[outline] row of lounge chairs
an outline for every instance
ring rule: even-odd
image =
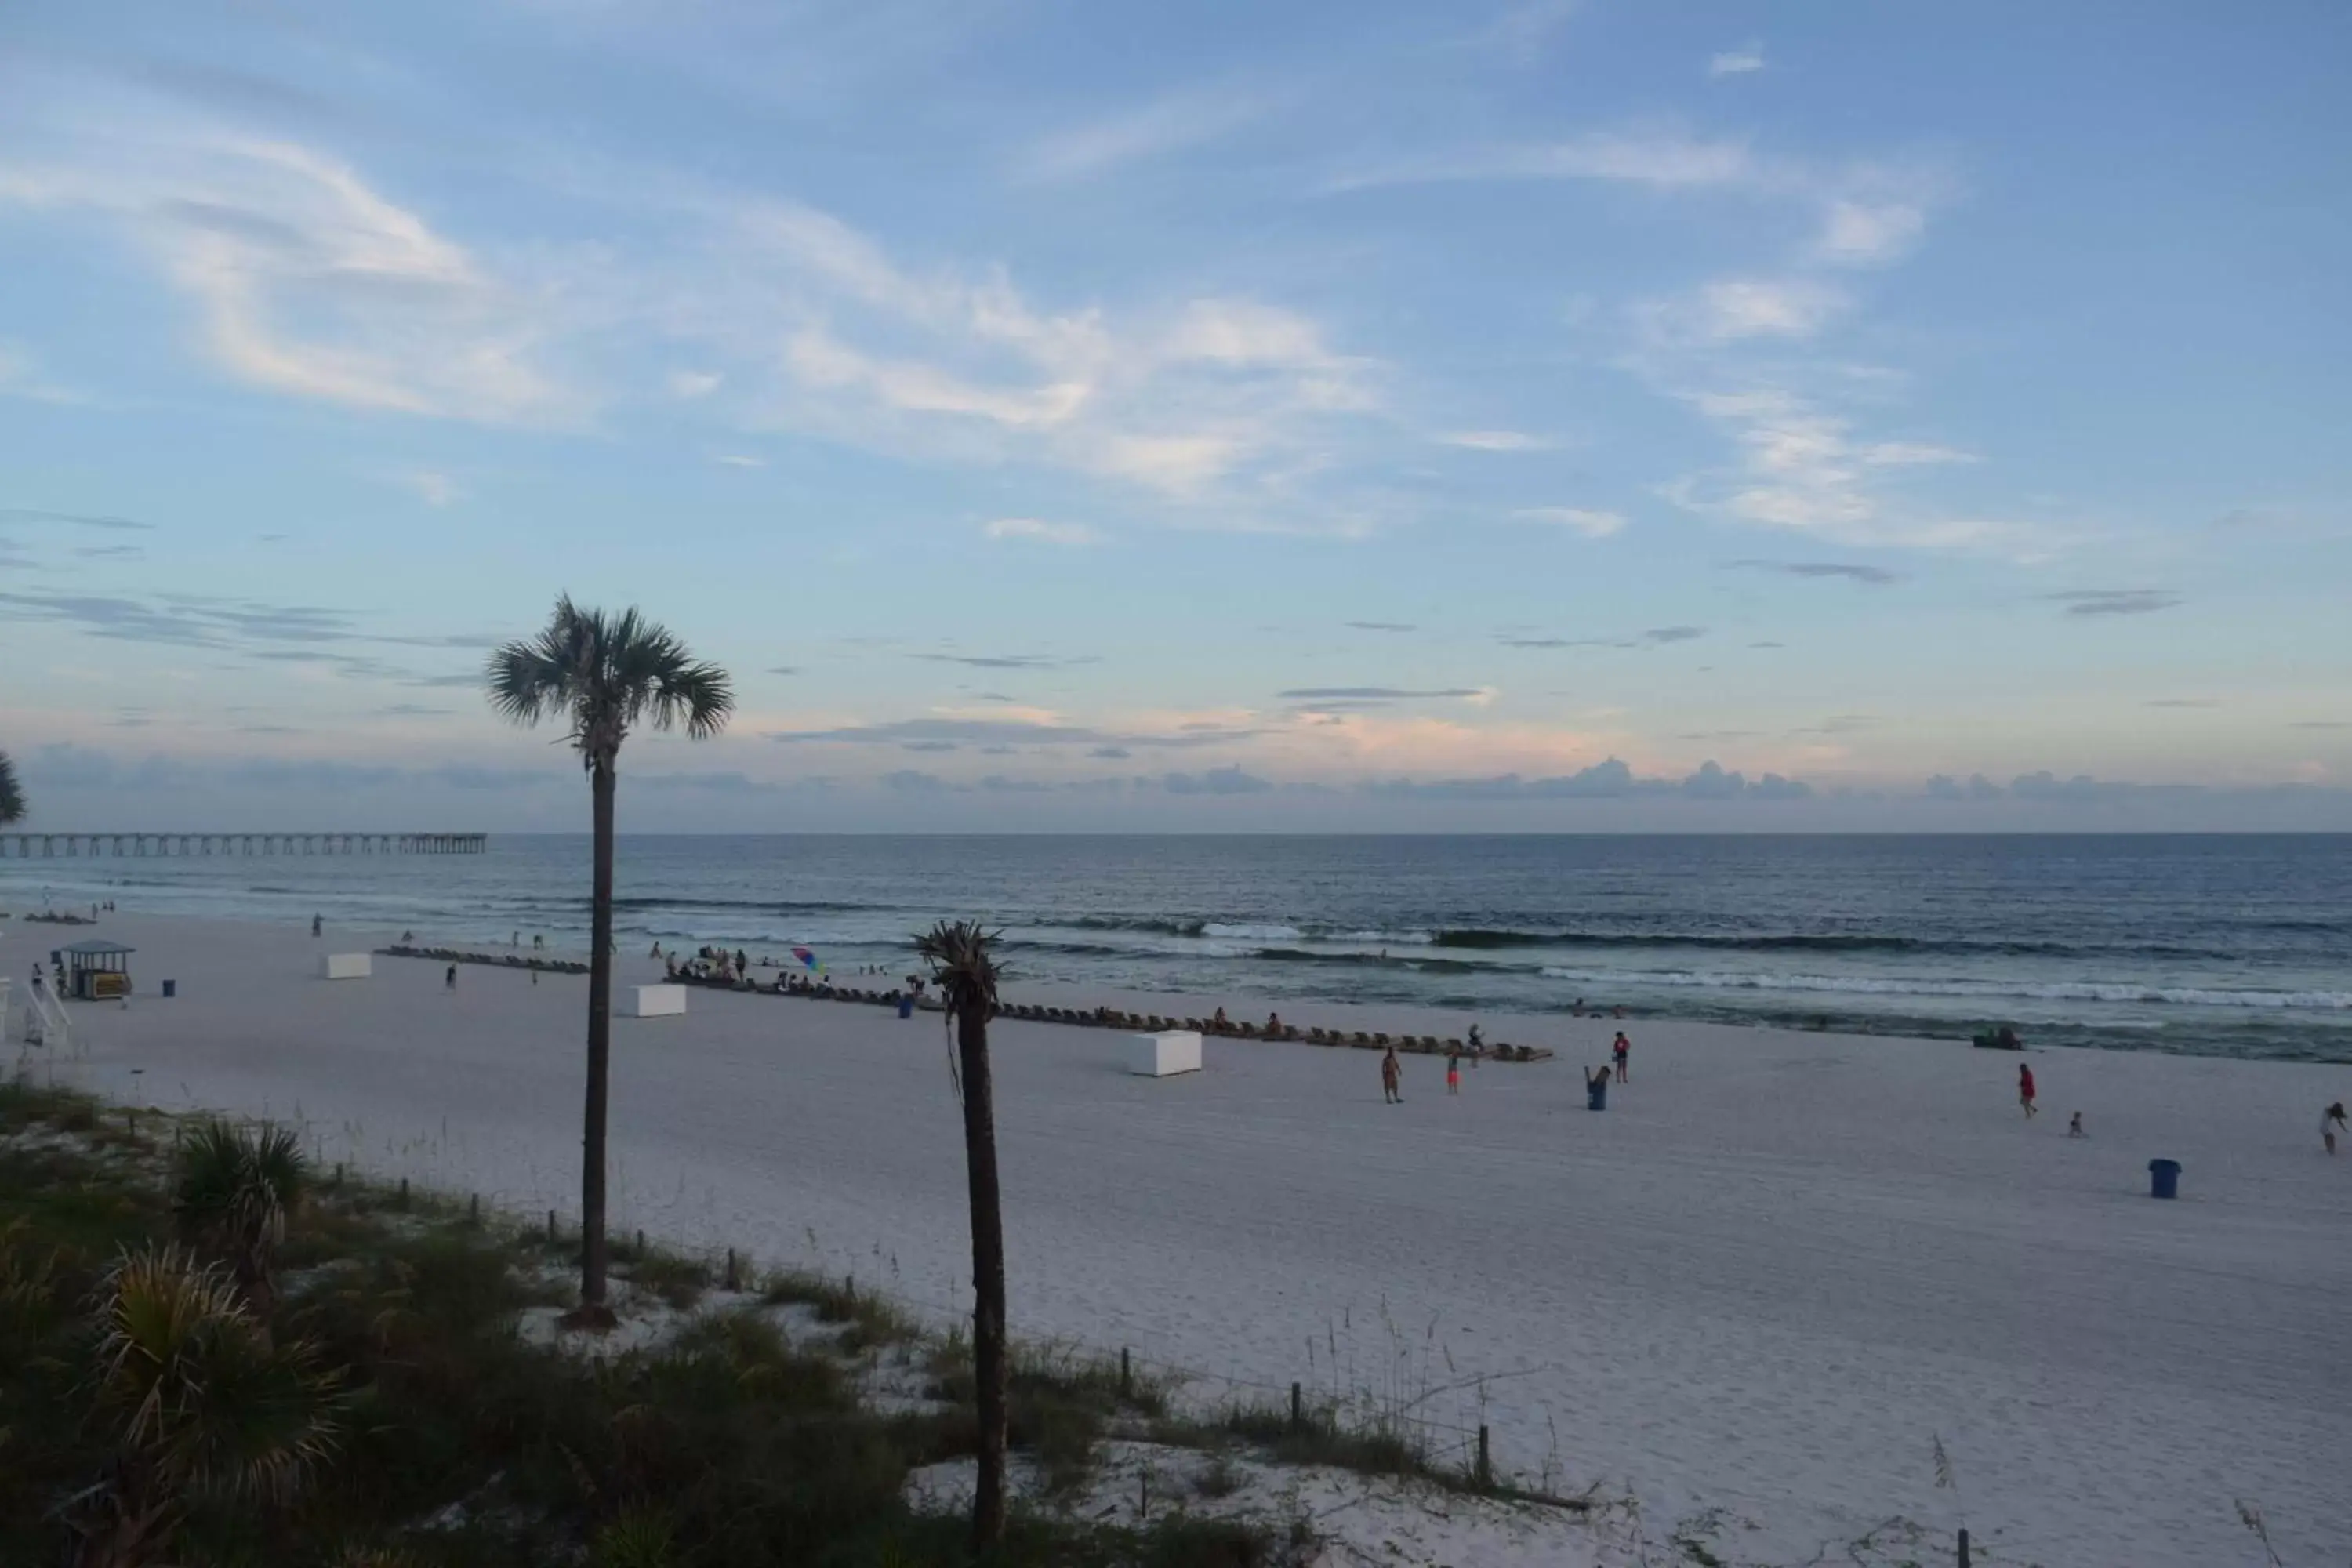
[[[1215,1036],[1376,1049],[1394,1048],[1402,1053],[1431,1055],[1454,1054],[1496,1060],[1528,1062],[1549,1059],[1555,1054],[1549,1048],[1491,1043],[1474,1047],[1455,1038],[1283,1026],[1271,1032],[1255,1024],[1129,1013],[1107,1007],[1087,1009],[1018,1003],[1000,1005],[998,1016],[1019,1020],[1137,1032],[1156,1032],[1182,1029]],[[903,992],[822,985],[793,994],[896,1006]],[[936,998],[925,997],[918,1004],[929,1012],[940,1010]]]
[[[492,953],[480,951],[421,946],[410,943],[394,943],[376,951],[383,954],[450,963],[461,963],[566,974],[585,974],[591,971],[588,963],[545,957]]]

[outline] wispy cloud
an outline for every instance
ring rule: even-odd
[[[536,363],[542,317],[530,296],[341,162],[295,143],[227,134],[202,122],[177,124],[165,135],[131,110],[122,130],[104,111],[119,104],[93,104],[62,154],[44,163],[27,153],[0,163],[0,201],[37,209],[95,209],[115,222],[196,308],[205,352],[230,377],[278,393],[371,409],[504,422],[568,418],[581,412],[575,396]]]
[[[1548,450],[1557,444],[1548,437],[1513,430],[1474,430],[1443,434],[1434,438],[1441,444],[1473,450],[1501,453]]]
[[[1411,633],[1419,630],[1417,625],[1410,623],[1368,620],[1351,620],[1343,624],[1351,629],[1394,634]]]
[[[1802,578],[1842,579],[1866,585],[1884,586],[1902,581],[1901,574],[1887,569],[1861,563],[1812,561],[1791,561],[1747,558],[1727,563],[1731,567],[1773,573]]]
[[[1294,688],[1276,693],[1284,700],[1309,702],[1328,700],[1385,702],[1430,699],[1482,701],[1491,695],[1486,688],[1410,689],[1379,686]]]
[[[2155,613],[2176,607],[2183,601],[2179,595],[2168,590],[2144,589],[2086,589],[2043,595],[2044,599],[2066,605],[2066,616],[2086,617],[2133,616]]]
[[[1762,279],[1733,278],[1709,281],[1688,296],[1643,305],[1637,316],[1646,329],[1673,342],[1718,345],[1757,339],[1806,340],[1818,335],[1850,302],[1842,290],[1807,278]]]
[[[1470,48],[1496,52],[1516,65],[1530,65],[1542,58],[1552,40],[1582,7],[1582,0],[1521,0],[1506,7],[1463,40]]]
[[[410,491],[427,505],[437,509],[447,507],[461,497],[462,492],[454,479],[446,474],[432,470],[412,470],[394,476],[394,482]]]
[[[1565,507],[1534,507],[1516,510],[1511,515],[1517,520],[1557,526],[1593,538],[1606,537],[1622,531],[1626,521],[1622,515],[1611,510]]]
[[[953,664],[975,668],[994,669],[1050,669],[1096,662],[1095,656],[1072,657],[1044,655],[967,655],[949,653],[926,652],[910,655],[914,658],[929,662]]]
[[[768,467],[765,459],[755,456],[730,453],[714,454],[713,461],[724,466],[754,469]]]
[[[1229,87],[1208,87],[1171,94],[1135,110],[1052,134],[1032,146],[1017,163],[1021,177],[1040,181],[1070,181],[1096,177],[1122,167],[1215,142],[1263,116],[1270,103],[1263,93]]]
[[[1051,521],[1027,517],[1008,517],[990,521],[982,531],[988,539],[1002,541],[1026,541],[1063,546],[1086,546],[1101,542],[1101,535],[1086,524]]]
[[[830,729],[771,732],[769,738],[777,742],[878,744],[903,747],[910,742],[942,742],[1056,747],[1108,745],[1139,749],[1197,749],[1238,742],[1261,733],[1257,729],[1217,727],[1166,732],[1107,731],[1094,727],[1050,721],[929,717],[867,724],[838,726]]]
[[[1354,174],[1334,181],[1331,189],[1344,191],[1385,185],[1472,181],[1586,180],[1625,183],[1673,190],[1732,185],[1754,179],[1759,171],[1745,140],[1699,138],[1672,130],[1594,131],[1552,142],[1488,146]]]
[[[1752,41],[1742,46],[1713,54],[1708,60],[1707,74],[1711,79],[1760,72],[1767,67],[1761,42]]]
[[[1498,634],[1496,641],[1506,647],[1542,650],[1592,647],[1610,648],[1637,648],[1661,647],[1695,640],[1707,636],[1708,628],[1696,626],[1682,625],[1651,628],[1628,636],[1571,638],[1519,633]]]
[[[5,342],[0,342],[0,395],[43,403],[75,405],[91,401],[87,395],[48,379],[41,371],[31,353]]]
[[[1841,266],[1876,266],[1900,258],[1916,245],[1925,231],[1927,216],[1923,205],[1905,200],[1871,201],[1840,198],[1828,203],[1817,247],[1821,258]]]
[[[1781,387],[1760,386],[1743,391],[1694,394],[1686,399],[1699,413],[1729,434],[1738,451],[1738,462],[1727,474],[1695,476],[1664,488],[1667,497],[1686,508],[1755,525],[1790,531],[1855,545],[1945,549],[1999,549],[2021,555],[2046,552],[2051,542],[2044,531],[2012,521],[1939,514],[1886,493],[1883,474],[1922,461],[1965,460],[1965,455],[1898,443],[1861,443],[1853,437],[1853,422]]]

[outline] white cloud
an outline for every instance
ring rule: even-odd
[[[1433,438],[1442,445],[1488,452],[1518,452],[1550,449],[1557,444],[1549,438],[1513,430],[1475,430],[1442,434]]]
[[[1716,53],[1709,58],[1707,74],[1710,78],[1720,78],[1762,71],[1767,65],[1761,42],[1751,42],[1735,48]]]
[[[32,355],[5,342],[0,342],[0,396],[11,396],[31,401],[65,405],[89,402],[85,396],[48,381],[41,373]]]
[[[395,482],[415,494],[428,506],[443,509],[462,497],[463,491],[448,475],[436,470],[410,470],[393,477]]]
[[[1539,507],[1517,510],[1512,515],[1521,520],[1560,526],[1591,538],[1606,537],[1620,531],[1625,525],[1625,518],[1614,511],[1567,507]]]
[[[555,421],[578,416],[581,401],[536,363],[547,328],[530,296],[335,160],[292,142],[225,135],[201,126],[116,125],[96,117],[60,141],[70,151],[53,163],[0,162],[0,203],[96,210],[118,223],[197,309],[205,353],[232,377],[274,392],[363,408],[493,422]]]
[[[764,468],[767,465],[766,459],[751,455],[723,453],[715,455],[713,460],[725,466],[745,468]]]
[[[1048,521],[1033,518],[1009,517],[993,520],[983,527],[984,535],[992,540],[1023,540],[1066,546],[1085,546],[1100,542],[1100,535],[1087,525]]]
[[[1465,40],[1473,47],[1497,51],[1519,65],[1532,64],[1542,56],[1554,35],[1581,8],[1581,0],[1523,0],[1504,9],[1495,19]]]
[[[667,384],[671,395],[681,400],[695,400],[708,396],[722,384],[724,377],[717,373],[682,370],[672,373],[667,378]]]
[[[1727,139],[1706,140],[1666,130],[1663,132],[1595,132],[1549,143],[1493,147],[1345,177],[1333,187],[1343,190],[1389,184],[1492,180],[1587,180],[1630,183],[1664,189],[1733,185],[1755,181],[1760,172],[1745,142]]]
[[[1972,463],[1979,460],[1976,455],[1957,448],[1927,443],[1896,442],[1879,442],[1861,448],[1858,455],[1864,463],[1879,467]]]
[[[1213,142],[1262,116],[1268,104],[1258,95],[1226,89],[1209,89],[1171,94],[1133,111],[1057,133],[1034,144],[1020,161],[1019,171],[1024,178],[1045,181],[1076,180],[1096,176],[1122,166]]]
[[[1759,526],[1781,529],[1852,545],[1994,550],[2022,560],[2046,555],[2054,544],[2053,531],[2008,520],[1942,515],[1883,490],[1881,470],[1923,464],[1972,461],[1971,456],[1950,448],[1895,442],[1856,444],[1849,418],[1822,410],[1785,388],[1759,387],[1739,392],[1700,394],[1687,399],[1698,412],[1729,434],[1739,450],[1738,463],[1729,473],[1689,479],[1664,488],[1666,497],[1685,508]]]
[[[1917,203],[1904,201],[1866,202],[1838,197],[1828,204],[1817,248],[1824,260],[1849,265],[1872,265],[1895,259],[1909,251],[1924,232],[1927,214]]]
[[[1725,279],[1706,285],[1700,293],[1700,330],[1706,337],[1719,342],[1761,336],[1801,338],[1814,336],[1844,304],[1844,298],[1832,289],[1805,280]]]

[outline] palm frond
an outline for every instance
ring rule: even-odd
[[[951,1006],[960,1014],[971,1010],[995,1011],[1002,973],[993,958],[993,948],[1003,934],[1002,930],[991,931],[979,922],[941,921],[928,931],[914,937],[915,951],[928,964]]]
[[[579,607],[566,595],[559,599],[547,626],[531,638],[509,643],[492,653],[485,668],[486,694],[494,710],[515,723],[529,726],[561,714],[587,766],[615,752],[630,730],[644,722],[664,731],[681,727],[692,740],[709,739],[721,731],[735,704],[729,678],[719,666],[695,660],[679,637],[632,607],[617,614]]]
[[[315,1349],[304,1341],[275,1345],[248,1311],[226,1272],[170,1245],[121,1256],[102,1288],[94,1404],[117,1420],[116,1441],[123,1458],[173,1495],[206,1494],[241,1500],[279,1502],[291,1497],[336,1445],[335,1376],[319,1367]]]
[[[0,752],[0,826],[21,821],[27,815],[28,807],[12,761],[5,752]]]
[[[288,1216],[300,1205],[309,1164],[294,1131],[265,1123],[252,1133],[215,1119],[199,1125],[182,1146],[173,1206],[188,1238],[217,1247],[232,1259],[239,1281],[266,1306],[268,1281],[275,1251],[282,1241]]]

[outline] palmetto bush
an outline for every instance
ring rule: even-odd
[[[308,1163],[292,1131],[266,1124],[250,1132],[217,1119],[198,1126],[181,1150],[173,1201],[184,1237],[226,1260],[234,1281],[266,1339],[276,1300],[272,1270],[289,1217],[303,1201]]]
[[[207,1500],[250,1508],[280,1505],[291,1500],[336,1447],[336,1383],[306,1341],[275,1344],[255,1319],[230,1273],[174,1246],[125,1252],[108,1274],[101,1289],[89,1404],[112,1448],[104,1477],[74,1500],[82,1534],[81,1568],[134,1568],[163,1561],[189,1505]]]

